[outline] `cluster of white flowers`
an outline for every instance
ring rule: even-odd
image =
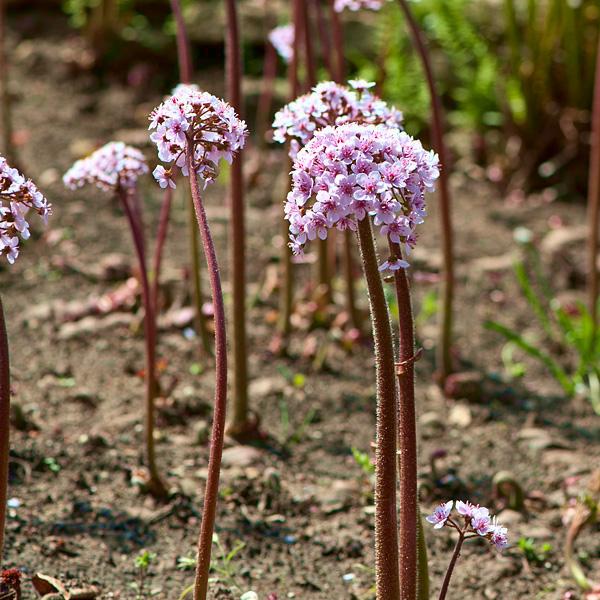
[[[281,143],[290,142],[290,156],[293,158],[301,147],[311,139],[317,130],[327,126],[341,125],[346,123],[381,124],[400,129],[402,128],[403,115],[400,111],[388,105],[369,90],[376,84],[361,80],[351,80],[348,87],[330,81],[319,83],[312,92],[299,97],[285,106],[275,114],[273,125],[274,140]]]
[[[42,219],[45,225],[51,212],[51,205],[31,180],[26,180],[18,170],[10,167],[5,159],[0,155],[0,256],[5,256],[9,263],[13,264],[18,256],[20,239],[25,240],[30,237],[29,224],[26,219],[27,213],[31,210],[35,211]]]
[[[109,142],[86,158],[76,161],[70,169],[63,175],[63,183],[70,189],[76,189],[88,184],[93,184],[105,191],[114,191],[118,189],[127,189],[135,186],[139,177],[146,174],[149,170],[141,151],[122,142]]]
[[[275,28],[270,32],[268,37],[270,42],[285,63],[290,63],[293,57],[294,47],[294,28],[293,24],[287,24]]]
[[[177,166],[184,175],[188,177],[187,156],[188,145],[192,147],[194,169],[200,179],[207,183],[214,181],[218,174],[218,161],[224,159],[231,164],[234,154],[244,146],[247,133],[246,123],[240,120],[231,106],[222,100],[206,92],[199,91],[197,87],[192,85],[178,85],[171,96],[151,112],[149,129],[154,130],[149,138],[157,145],[159,160]],[[162,188],[176,187],[172,171],[158,165],[152,173]]]
[[[384,0],[335,0],[334,9],[337,12],[342,12],[346,9],[356,12],[362,9],[379,10],[383,6]]]
[[[294,253],[301,254],[305,243],[316,238],[325,239],[330,228],[356,230],[356,223],[369,215],[382,234],[402,246],[407,255],[416,242],[415,226],[422,223],[425,215],[425,192],[432,189],[439,174],[439,158],[434,152],[424,150],[421,143],[397,128],[381,125],[349,124],[321,129],[297,154],[292,171],[293,184],[285,205],[285,218],[289,221],[290,245]],[[394,270],[408,267],[408,263],[400,257],[391,256],[380,268]]]

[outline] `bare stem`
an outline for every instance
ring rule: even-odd
[[[215,248],[201,197],[199,185],[193,164],[193,151],[188,142],[187,157],[191,192],[196,216],[207,262],[214,310],[215,334],[215,398],[207,477],[198,546],[196,576],[194,587],[194,600],[206,600],[207,595],[213,533],[215,521],[226,415],[227,389],[227,350],[225,312],[219,269]]]
[[[590,154],[587,210],[588,208],[588,226],[587,261],[588,281],[587,279],[588,308],[596,329],[597,325],[598,277],[597,261],[600,208],[600,39],[597,54],[592,120],[591,149]]]
[[[269,116],[272,106],[275,80],[277,72],[277,54],[273,45],[268,40],[265,45],[265,53],[263,65],[263,76],[260,96],[258,101],[256,115],[256,124],[259,145],[264,146],[265,142],[265,134],[269,126]]]
[[[335,0],[329,0],[330,16],[331,20],[333,44],[335,52],[335,59],[336,69],[334,76],[335,79],[339,84],[345,80],[346,70],[344,50],[344,40],[343,29],[339,13],[334,8]]]
[[[162,259],[164,247],[168,230],[172,200],[172,189],[168,186],[164,192],[163,200],[159,217],[159,223],[157,233],[157,237],[153,259],[152,276],[152,302],[155,313],[158,317],[158,299]]]
[[[438,600],[445,600],[446,596],[454,569],[460,554],[461,549],[464,541],[464,533],[459,530],[459,538],[456,545],[450,562],[443,581]]]
[[[10,96],[8,84],[8,62],[6,56],[6,0],[0,0],[0,119],[2,130],[2,136],[0,144],[0,150],[9,163],[13,165],[17,165],[16,154],[12,141],[12,129],[11,106]]]
[[[415,600],[417,592],[417,556],[418,524],[420,517],[417,504],[417,444],[414,381],[415,350],[414,345],[414,327],[409,286],[405,268],[394,271],[394,277],[399,316],[399,354],[396,369],[399,391],[398,420],[398,467],[400,488],[399,546],[400,574],[403,600]],[[398,244],[389,242],[391,255],[402,258],[401,250]]]
[[[378,266],[378,260],[370,221],[367,217],[358,222],[358,238],[369,297],[375,352],[377,389],[376,462],[375,505],[375,541],[377,598],[381,600],[397,600],[401,599],[399,573],[397,505],[396,498],[396,476],[397,396],[394,368],[394,352],[389,314]]]
[[[242,435],[250,429],[248,414],[248,373],[247,350],[246,315],[245,216],[243,170],[243,153],[241,149],[231,167],[230,190],[230,247],[231,279],[233,303],[232,307],[234,376],[233,387],[234,398],[232,420],[228,429],[232,435]],[[241,51],[236,0],[226,0],[227,29],[226,44],[226,69],[228,100],[239,116],[243,116],[241,81],[242,77]]]
[[[156,334],[157,330],[153,299],[148,277],[141,226],[140,216],[133,207],[131,194],[126,190],[120,189],[118,195],[130,226],[139,267],[142,290],[142,297],[144,308],[144,328],[146,365],[145,380],[146,384],[145,405],[145,442],[147,465],[150,477],[149,490],[156,497],[163,498],[168,495],[167,489],[159,473],[156,462],[154,435],[155,399],[158,392],[158,385],[156,377]]]
[[[451,196],[448,179],[449,173],[449,155],[444,138],[444,114],[440,98],[437,92],[429,55],[422,33],[416,21],[406,0],[398,0],[406,19],[416,49],[420,57],[431,99],[432,120],[431,129],[434,145],[439,155],[442,166],[439,179],[440,222],[443,256],[443,280],[442,301],[440,307],[440,316],[441,320],[437,353],[437,366],[442,387],[453,368],[451,353],[453,318],[454,277],[453,234],[451,212]]]
[[[170,0],[172,9],[176,24],[176,36],[180,77],[181,83],[190,83],[192,76],[192,65],[189,41],[186,30],[183,16],[179,0]]]
[[[10,428],[10,372],[8,339],[1,297],[0,298],[0,568],[2,567],[3,557],[4,538],[6,515],[6,509],[8,497],[8,480],[9,452],[10,444],[9,440]]]

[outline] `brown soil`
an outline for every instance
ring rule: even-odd
[[[142,461],[143,342],[138,313],[124,308],[112,327],[100,327],[101,319],[86,321],[79,336],[59,318],[56,305],[114,291],[122,282],[92,278],[88,271],[113,252],[124,256],[126,265],[135,263],[125,221],[112,200],[91,190],[67,194],[59,177],[80,153],[116,137],[143,143],[148,111],[161,100],[161,89],[130,89],[114,82],[101,88],[91,75],[73,68],[81,52],[77,39],[63,30],[28,40],[11,36],[12,87],[16,95],[14,117],[22,165],[53,201],[55,213],[44,239],[27,243],[15,268],[0,270],[11,344],[14,399],[31,429],[13,432],[11,496],[21,501],[9,517],[6,562],[29,573],[41,571],[73,586],[97,585],[103,598],[136,598],[134,558],[143,548],[155,552],[144,593],[151,597],[175,600],[194,575],[176,568],[179,556],[193,557],[208,454],[205,434],[211,414],[213,371],[211,361],[199,357],[198,339],[186,339],[181,328],[168,326],[161,332],[162,384],[171,391],[158,412],[158,463],[177,493],[168,505],[157,505],[131,484],[131,475]],[[283,153],[271,150],[248,200],[249,335],[252,406],[270,437],[259,449],[230,446],[223,469],[217,531],[227,552],[240,540],[246,544],[229,564],[233,581],[219,574],[210,598],[235,598],[252,588],[262,597],[328,599],[370,598],[373,582],[373,521],[368,480],[352,458],[351,447],[368,452],[375,432],[372,356],[366,343],[346,352],[322,330],[295,332],[289,360],[269,354],[276,295],[264,294],[267,266],[276,264],[282,201],[286,183]],[[541,237],[548,231],[548,218],[559,214],[566,225],[584,224],[584,207],[530,199],[522,206],[510,206],[484,179],[481,172],[466,159],[457,162],[453,180],[458,273],[455,344],[464,368],[482,374],[484,391],[473,400],[444,401],[432,381],[435,322],[431,319],[419,324],[419,340],[427,352],[418,365],[417,393],[421,427],[420,476],[431,479],[430,454],[443,449],[448,455],[437,467],[452,472],[421,505],[428,512],[441,498],[458,497],[501,508],[492,496],[491,477],[500,470],[511,470],[532,497],[522,514],[506,513],[513,546],[500,556],[480,543],[466,547],[453,582],[450,598],[558,598],[574,587],[563,561],[564,479],[575,476],[583,483],[600,460],[600,421],[584,401],[564,401],[556,384],[539,368],[530,364],[524,386],[502,382],[501,340],[482,326],[490,316],[520,328],[533,325],[525,303],[518,295],[510,270],[514,226],[524,224]],[[174,206],[164,274],[164,300],[168,307],[188,304],[186,212],[181,196]],[[434,198],[413,271],[417,313],[423,294],[435,288],[416,275],[434,272],[440,259]],[[216,186],[208,192],[207,203],[228,290],[225,188]],[[433,590],[437,590],[453,546],[451,532],[427,530]],[[542,565],[529,565],[516,545],[520,535],[551,544],[552,550]],[[581,538],[588,572],[600,572],[598,527]],[[150,181],[146,188],[148,232],[154,230],[161,196]],[[577,262],[561,262],[556,281],[577,280]],[[328,349],[324,368],[315,369],[309,349]],[[201,74],[208,90],[219,92],[221,75]],[[192,374],[190,367],[201,360],[202,374]],[[308,267],[299,267],[302,281],[307,280]],[[250,150],[247,163],[256,164],[256,153]],[[24,598],[35,597],[27,582]],[[288,374],[305,376],[290,384]]]

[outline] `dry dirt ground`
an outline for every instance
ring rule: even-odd
[[[160,335],[161,380],[169,396],[160,403],[157,445],[159,464],[176,494],[166,506],[138,493],[130,478],[142,461],[143,344],[139,310],[126,306],[109,315],[73,321],[72,310],[123,285],[135,264],[125,220],[112,199],[94,191],[65,192],[59,177],[79,155],[115,137],[142,144],[151,162],[155,160],[146,140],[146,116],[166,89],[128,89],[116,82],[102,86],[90,75],[73,67],[82,54],[76,39],[66,30],[33,40],[11,35],[15,124],[22,164],[55,204],[49,230],[26,245],[15,269],[0,269],[0,282],[9,324],[15,406],[20,408],[19,430],[13,434],[7,563],[29,573],[41,571],[73,586],[98,586],[102,598],[137,598],[135,558],[143,548],[155,553],[142,594],[172,600],[192,581],[193,572],[177,568],[179,558],[193,556],[207,462],[207,431],[210,421],[214,370],[186,329],[169,319]],[[573,587],[563,560],[565,529],[561,521],[568,494],[582,486],[600,461],[600,421],[584,401],[566,401],[547,374],[530,363],[524,383],[507,382],[501,360],[502,342],[482,325],[490,316],[522,329],[534,326],[526,305],[517,292],[510,266],[517,250],[512,238],[515,225],[526,225],[542,240],[558,216],[568,230],[584,223],[584,207],[533,197],[522,205],[508,204],[467,159],[456,162],[453,181],[458,274],[455,347],[463,368],[478,373],[478,390],[467,399],[443,400],[432,381],[435,319],[421,309],[421,299],[437,287],[429,281],[440,263],[435,198],[412,270],[419,339],[426,351],[418,366],[417,393],[420,430],[420,475],[433,491],[423,490],[422,509],[428,512],[439,500],[454,496],[502,509],[492,492],[491,477],[499,471],[511,470],[529,497],[523,512],[504,511],[513,546],[500,556],[481,543],[465,548],[450,598],[560,598]],[[261,447],[227,446],[216,530],[227,553],[241,540],[245,545],[227,565],[218,561],[210,598],[238,598],[243,590],[254,589],[261,597],[336,600],[370,597],[373,580],[373,523],[369,480],[352,457],[352,447],[368,453],[374,432],[373,368],[368,341],[348,351],[322,330],[307,331],[306,318],[297,314],[290,359],[269,354],[276,297],[268,287],[278,254],[280,217],[286,182],[284,154],[273,149],[263,163],[248,201],[250,399],[269,437]],[[167,311],[188,305],[186,212],[183,197],[178,197],[173,212],[164,273],[163,302]],[[206,198],[228,290],[226,209],[223,188],[215,185]],[[437,590],[454,543],[450,532],[427,530],[433,591]],[[581,285],[580,256],[576,250],[560,251],[552,264],[553,281],[561,288]],[[587,572],[600,572],[599,526],[583,534],[580,546]],[[540,564],[529,564],[516,544],[521,535],[552,547]],[[161,196],[150,180],[145,187],[147,231],[154,231]],[[210,92],[222,75],[201,74]],[[99,268],[112,255],[113,281]],[[430,456],[441,451],[446,457],[436,461],[433,475]],[[300,280],[307,280],[308,266],[299,267]],[[256,152],[249,151],[248,163],[256,164]],[[361,287],[359,301],[366,310],[366,297]],[[26,583],[24,598],[35,597]],[[315,347],[321,367],[313,359]]]

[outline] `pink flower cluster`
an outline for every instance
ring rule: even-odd
[[[301,96],[285,106],[275,114],[273,125],[274,140],[281,143],[290,142],[290,155],[293,159],[300,148],[312,138],[317,130],[327,126],[341,125],[346,123],[383,124],[401,129],[403,117],[401,112],[392,107],[370,92],[370,88],[376,84],[360,80],[351,80],[348,87],[330,81],[319,83],[311,93]]]
[[[154,130],[150,137],[157,146],[159,159],[178,167],[185,176],[189,175],[187,165],[187,153],[188,143],[193,149],[194,171],[206,184],[213,181],[218,176],[218,163],[221,158],[232,163],[234,154],[244,146],[247,132],[246,124],[240,120],[231,106],[218,98],[191,85],[180,85],[175,88],[174,93],[155,109],[151,112],[149,129]],[[152,173],[162,188],[175,187],[172,171],[159,165]]]
[[[439,174],[439,160],[435,152],[424,150],[420,142],[399,129],[381,125],[349,124],[321,129],[296,156],[292,172],[292,187],[285,204],[285,217],[289,222],[290,246],[295,254],[301,254],[305,243],[316,238],[326,239],[330,228],[335,227],[340,230],[356,230],[356,223],[370,215],[382,234],[394,242],[402,245],[407,254],[416,242],[415,227],[423,221],[425,214],[425,192],[432,189]],[[380,270],[406,268],[409,264],[400,257],[392,257],[381,266]]]
[[[335,12],[342,12],[346,9],[356,12],[362,9],[368,9],[377,11],[381,8],[383,4],[383,0],[335,0],[334,7]]]
[[[269,34],[268,38],[270,42],[285,63],[290,63],[293,57],[294,47],[294,26],[290,24],[275,27]]]
[[[10,265],[14,263],[19,253],[19,238],[26,240],[30,237],[29,226],[26,216],[30,210],[34,210],[42,219],[45,225],[51,212],[51,205],[31,180],[26,180],[18,170],[10,167],[5,159],[0,155],[0,256],[5,256]]]
[[[128,189],[135,186],[139,177],[150,172],[141,151],[122,142],[110,142],[85,158],[77,161],[73,165],[63,176],[63,181],[66,187],[70,189],[80,188],[87,184],[93,184],[105,191],[111,192],[120,189]]]
[[[463,519],[464,526],[460,526],[451,518],[451,514],[454,507],[454,501],[449,501],[438,506],[432,514],[425,519],[437,529],[447,526],[453,527],[463,534],[473,534],[487,539],[498,549],[502,550],[508,546],[508,535],[507,528],[500,525],[497,521],[496,517],[491,517],[487,508],[478,505],[474,505],[468,502],[456,501],[456,510]]]

